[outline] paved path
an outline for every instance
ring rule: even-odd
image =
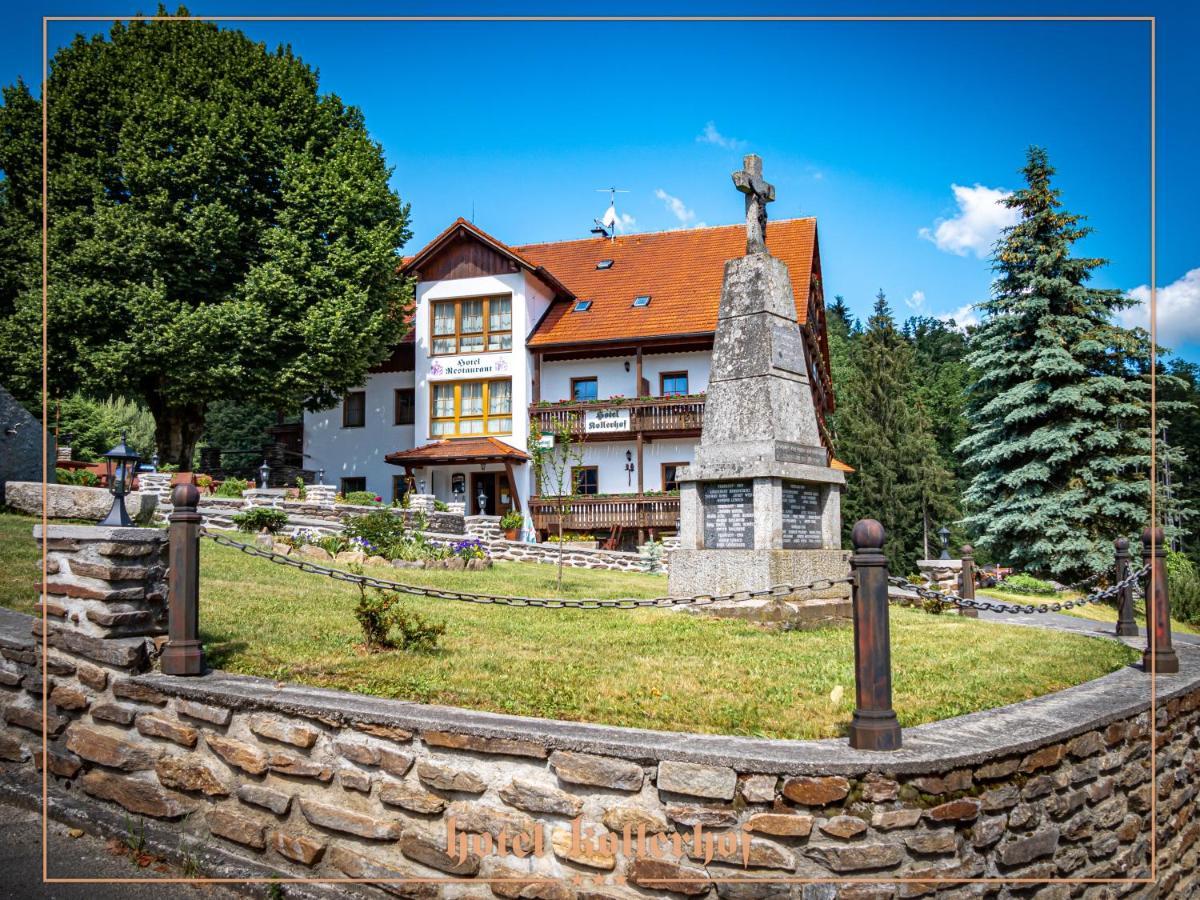
[[[109,850],[106,839],[87,834],[74,837],[68,827],[53,821],[49,823],[48,861],[50,876],[63,878],[146,879],[147,884],[47,884],[42,881],[41,818],[37,812],[0,803],[0,897],[5,900],[163,900],[234,900],[242,896],[218,885],[155,884],[154,879],[185,876],[177,869],[167,866],[163,872],[152,866],[141,868],[134,866],[128,857],[116,855]]]
[[[1059,613],[1012,614],[989,611],[980,611],[979,616],[981,620],[994,621],[1009,624],[1045,628],[1094,636],[1107,637],[1116,640],[1115,623],[1097,621]],[[1139,625],[1139,635],[1135,637],[1121,638],[1123,643],[1140,650],[1146,647],[1146,633],[1144,628]],[[1200,645],[1200,635],[1172,632],[1172,643]],[[990,597],[984,592],[979,592],[976,597],[981,600],[994,600],[998,602],[1009,602]]]

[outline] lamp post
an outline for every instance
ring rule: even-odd
[[[157,472],[159,468],[160,462],[160,458],[156,449],[151,458],[151,464],[153,471]]]
[[[423,495],[426,493],[426,479],[419,479],[417,483],[418,488],[418,492]]]
[[[268,481],[270,469],[265,459],[264,460],[258,471],[260,478],[260,488],[265,490],[268,486]]]
[[[487,515],[487,506],[488,496],[481,485],[476,499],[477,501],[478,515]]]
[[[120,443],[104,454],[108,487],[114,498],[113,506],[105,519],[100,522],[100,526],[129,527],[133,525],[125,507],[124,498],[130,491],[134,474],[140,457],[127,446],[124,432]]]
[[[941,554],[939,559],[946,560],[950,559],[948,544],[950,534],[949,530],[944,524],[937,533],[941,541],[942,547]]]
[[[316,475],[318,485],[324,485],[325,472],[325,468],[318,469]]]

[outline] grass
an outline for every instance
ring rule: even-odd
[[[364,653],[353,610],[359,592],[354,586],[290,569],[203,541],[200,626],[211,664],[224,670],[380,696],[518,714],[660,729],[791,738],[815,738],[843,735],[853,710],[853,646],[850,628],[797,632],[769,632],[748,624],[661,610],[611,611],[520,609],[415,597],[403,600],[414,610],[449,626],[438,651]],[[1096,678],[1135,660],[1136,653],[1114,642],[905,609],[892,609],[894,703],[902,725],[909,726],[1019,701]],[[486,592],[551,596],[554,566],[499,562],[488,571],[397,570],[393,580]],[[657,596],[666,592],[664,577],[568,569],[564,594],[577,597]],[[28,536],[29,520],[0,515],[0,536],[6,557],[18,561],[17,571],[32,571],[37,551]],[[7,605],[32,607],[22,590],[6,587],[1,595]]]
[[[40,580],[40,561],[37,547],[32,538],[32,529],[40,520],[33,517],[0,511],[0,605],[30,614],[34,613],[38,597],[38,584]]]
[[[1049,605],[1056,602],[1078,599],[1083,595],[1076,591],[1067,591],[1061,592],[1052,597],[1019,594],[990,588],[976,590],[980,599],[992,598],[1006,602],[1017,604]],[[1118,616],[1116,607],[1101,603],[1092,604],[1061,611],[1061,613],[1092,621],[1116,623]],[[1200,628],[1172,617],[1172,632],[1200,634]],[[1143,599],[1135,602],[1135,618],[1140,627],[1145,627],[1145,605]]]

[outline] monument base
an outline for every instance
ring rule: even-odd
[[[744,549],[696,550],[678,549],[671,554],[668,588],[672,597],[760,590],[784,583],[801,585],[824,579],[835,580],[849,576],[849,551],[832,549],[820,550]],[[762,623],[809,627],[834,622],[849,622],[851,615],[850,585],[842,583],[823,590],[806,590],[779,597],[766,597],[694,607],[695,612]]]

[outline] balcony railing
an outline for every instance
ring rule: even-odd
[[[703,425],[705,401],[704,396],[645,398],[636,399],[618,398],[586,403],[561,403],[550,405],[530,405],[531,420],[543,431],[552,431],[555,426],[568,422],[574,417],[577,422],[577,433],[589,439],[617,439],[642,433],[650,435],[677,434],[699,434]]]
[[[679,518],[679,497],[675,495],[644,495],[630,494],[600,497],[579,497],[570,501],[570,508],[563,520],[563,529],[574,531],[588,531],[592,529],[610,529],[617,526],[640,528],[675,528]],[[555,530],[558,526],[558,513],[553,498],[534,497],[528,502],[536,529]]]

